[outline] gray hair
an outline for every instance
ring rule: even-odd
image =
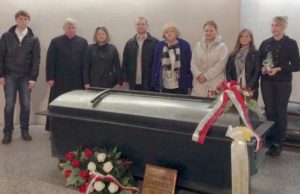
[[[73,18],[67,17],[69,18],[66,18],[64,22],[64,26],[67,25],[76,25],[77,23],[77,21]]]

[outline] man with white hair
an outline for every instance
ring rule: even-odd
[[[83,81],[82,74],[84,55],[85,50],[88,44],[87,40],[81,37],[76,35],[77,27],[76,20],[72,18],[67,18],[64,23],[63,30],[64,28],[64,35],[59,36],[51,40],[50,46],[49,46],[47,54],[46,67],[46,79],[49,86],[51,87],[49,99],[49,103],[57,97],[62,94],[69,91],[76,89],[83,89]],[[49,123],[47,119],[46,130],[50,130]]]

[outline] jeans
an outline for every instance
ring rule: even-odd
[[[273,126],[270,130],[267,135],[267,143],[271,145],[276,144],[282,146],[285,138],[285,134],[287,126],[287,108],[290,95],[292,90],[292,86],[291,82],[279,82],[265,81],[261,81],[261,87],[262,95],[265,106],[265,110],[267,119],[275,122]]]
[[[30,105],[30,95],[31,91],[29,88],[29,77],[25,76],[21,77],[16,77],[12,75],[9,75],[5,77],[6,79],[6,83],[4,87],[5,96],[5,100],[4,119],[5,123],[3,131],[5,135],[11,135],[13,131],[14,127],[14,121],[13,123],[15,105],[17,92],[19,93],[20,113],[20,123],[21,133],[23,134],[28,132],[29,128]]]

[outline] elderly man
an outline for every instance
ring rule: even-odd
[[[86,39],[76,35],[77,29],[76,20],[71,18],[67,18],[64,23],[63,29],[64,29],[65,34],[52,39],[47,53],[46,68],[46,79],[49,86],[51,87],[49,99],[49,103],[57,97],[62,94],[69,91],[76,89],[83,89],[83,79],[82,75],[84,55],[85,50],[88,44]],[[46,130],[50,130],[49,123],[47,119]]]
[[[12,137],[12,133],[14,128],[13,119],[17,92],[19,94],[20,108],[20,124],[22,139],[26,141],[31,141],[32,137],[28,134],[29,128],[30,104],[30,95],[31,91],[35,85],[38,76],[40,60],[40,46],[39,39],[34,35],[32,30],[28,26],[30,19],[30,14],[22,9],[15,14],[16,25],[10,28],[8,32],[4,33],[0,41],[0,84],[4,86],[5,100],[4,118],[5,122],[4,129],[4,137],[2,141],[3,144],[10,144]]]
[[[158,42],[158,40],[150,35],[147,31],[148,25],[147,19],[144,17],[138,17],[136,20],[135,25],[137,33],[136,35],[127,41],[123,52],[122,75],[122,80],[123,86],[128,87],[132,90],[138,90],[151,91],[151,79],[153,58],[153,54],[155,47]]]

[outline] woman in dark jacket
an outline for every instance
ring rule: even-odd
[[[267,119],[276,122],[270,130],[267,136],[267,142],[270,146],[270,150],[266,153],[272,156],[279,156],[281,152],[283,143],[284,141],[287,124],[287,107],[292,88],[292,72],[299,71],[300,67],[299,50],[296,41],[285,35],[284,32],[287,26],[287,17],[278,16],[273,19],[271,30],[273,35],[271,38],[264,40],[259,48],[260,56],[260,64],[265,64],[261,68],[262,75],[261,82],[261,89],[264,102]]]
[[[114,87],[117,83],[119,79],[120,73],[120,63],[118,51],[114,45],[108,43],[109,41],[109,35],[107,29],[104,27],[97,27],[95,31],[94,38],[95,43],[88,46],[85,53],[83,74],[84,84],[85,89],[88,89],[90,87],[97,87],[110,88]]]
[[[258,97],[258,88],[259,84],[258,83],[260,75],[260,71],[259,56],[258,52],[255,47],[254,42],[253,35],[251,31],[247,29],[243,29],[239,34],[236,43],[235,47],[228,59],[226,67],[226,75],[227,81],[235,80],[239,82],[242,87],[250,88],[254,91],[253,97],[256,101]]]
[[[184,40],[179,38],[179,31],[175,24],[169,23],[164,25],[163,32],[163,37],[165,40],[159,42],[155,48],[154,55],[151,86],[155,89],[161,92],[167,93],[180,94],[188,94],[188,90],[192,88],[192,75],[190,70],[191,54],[191,50],[190,46],[188,42]]]

